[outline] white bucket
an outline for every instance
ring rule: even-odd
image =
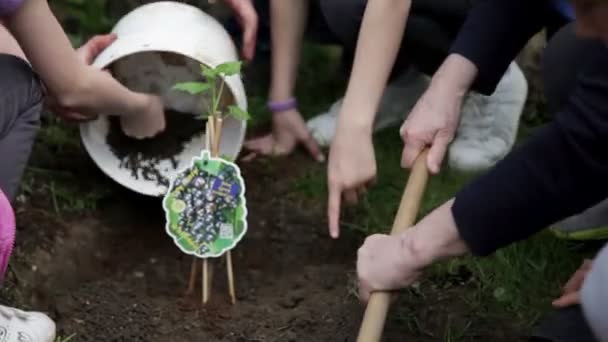
[[[200,96],[194,96],[170,89],[177,83],[197,80],[200,74],[200,63],[213,67],[225,62],[238,60],[238,53],[230,36],[216,19],[195,7],[186,4],[170,1],[151,3],[137,8],[125,16],[117,23],[112,32],[117,34],[118,39],[97,57],[93,65],[99,68],[111,68],[114,76],[130,89],[161,95],[167,108],[187,113],[201,113],[203,101]],[[118,183],[136,192],[151,196],[163,196],[168,189],[154,180],[145,180],[141,175],[135,176],[130,169],[120,167],[121,162],[114,154],[105,140],[109,130],[109,122],[107,117],[101,116],[97,120],[82,124],[80,128],[81,137],[85,148],[93,160],[102,171]],[[230,118],[224,121],[219,154],[236,159],[242,147],[246,128],[246,122]],[[180,170],[187,166],[195,156],[199,156],[204,146],[204,131],[200,136],[195,138],[185,146],[184,151],[175,157],[178,163],[176,170],[170,160],[162,160],[155,166],[165,178],[171,179]],[[227,100],[244,110],[248,108],[243,84],[239,76],[232,76],[225,79],[226,85],[225,91]]]

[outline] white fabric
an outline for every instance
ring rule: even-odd
[[[56,328],[55,323],[49,317],[42,313],[36,312],[28,312],[5,306],[0,305],[0,341],[5,342],[52,342],[55,340]]]
[[[448,162],[451,168],[466,171],[478,171],[491,167],[511,150],[516,138],[520,119],[528,93],[528,84],[520,68],[513,61],[499,83],[495,92],[490,96],[485,96],[475,93],[469,93],[463,104],[460,123],[455,138],[449,149]],[[387,86],[383,94],[374,125],[374,132],[401,123],[427,88],[430,81],[428,77],[414,70],[410,70]],[[337,124],[337,119],[343,99],[339,99],[327,111],[309,120],[307,125],[316,141],[322,146],[329,146],[334,136]]]
[[[598,254],[594,260],[593,265],[584,282],[581,292],[581,302],[584,314],[591,328],[599,342],[608,342],[608,245],[606,245]]]

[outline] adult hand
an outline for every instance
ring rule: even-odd
[[[430,146],[427,161],[427,167],[431,173],[438,174],[448,147],[455,135],[458,124],[462,102],[462,97],[439,84],[430,86],[417,103],[401,127],[400,132],[404,145],[401,164],[405,168],[411,168],[416,159],[425,147]]]
[[[592,260],[584,260],[583,264],[579,268],[572,276],[563,288],[563,292],[561,297],[553,301],[553,306],[560,308],[576,305],[580,303],[580,291],[586,276],[591,269],[592,265]]]
[[[252,152],[242,160],[247,161],[253,160],[257,155],[272,156],[282,156],[291,154],[298,144],[303,144],[314,159],[319,162],[325,162],[325,157],[319,146],[310,133],[299,111],[295,109],[273,114],[273,132],[265,136],[247,141],[244,146]]]
[[[91,65],[97,56],[117,39],[116,34],[109,34],[105,35],[99,35],[95,36],[88,41],[76,51],[79,58],[82,61],[87,65]],[[65,107],[59,106],[55,100],[50,97],[47,101],[47,105],[50,110],[66,121],[75,122],[84,122],[94,120],[98,117],[95,115],[88,115],[77,112]]]
[[[124,115],[120,117],[121,127],[125,135],[138,139],[149,138],[153,137],[164,130],[166,124],[165,120],[164,107],[162,100],[158,96],[148,95],[141,95],[145,97],[145,104],[140,113],[136,115]]]
[[[258,16],[251,0],[224,0],[233,11],[237,17],[243,31],[242,42],[242,56],[248,61],[252,60],[255,54],[255,50],[257,38],[258,24]]]
[[[358,251],[357,266],[357,270],[359,285],[359,292],[360,300],[365,303],[369,300],[370,294],[375,291],[392,291],[407,287],[419,278],[425,265],[421,261],[416,254],[411,251],[406,241],[407,237],[405,234],[395,236],[381,235],[373,235],[367,238],[362,246]]]
[[[343,132],[339,128],[330,149],[328,172],[328,186],[329,190],[328,207],[329,230],[331,237],[335,239],[339,237],[339,224],[342,194],[347,203],[356,204],[359,195],[364,193],[368,185],[375,181],[376,173],[376,163],[371,132],[349,128]]]
[[[427,166],[431,173],[435,174],[439,173],[443,159],[446,153],[448,146],[453,139],[458,125],[463,100],[477,74],[477,67],[470,61],[464,57],[457,54],[452,54],[447,57],[434,76],[429,87],[420,99],[402,126],[400,132],[405,144],[402,155],[402,167],[411,168],[417,157],[425,147],[431,146],[427,157]]]

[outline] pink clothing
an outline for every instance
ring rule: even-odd
[[[4,278],[7,269],[9,260],[12,253],[15,241],[16,229],[15,216],[10,203],[2,191],[0,189],[0,283]]]

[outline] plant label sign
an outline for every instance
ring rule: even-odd
[[[214,158],[210,156],[209,151],[205,150],[199,158],[194,158],[191,165],[179,173],[171,182],[169,190],[164,198],[163,205],[166,215],[166,231],[171,236],[178,247],[185,253],[202,258],[219,257],[236,246],[245,234],[247,230],[247,214],[245,194],[245,185],[238,166],[221,158]]]

